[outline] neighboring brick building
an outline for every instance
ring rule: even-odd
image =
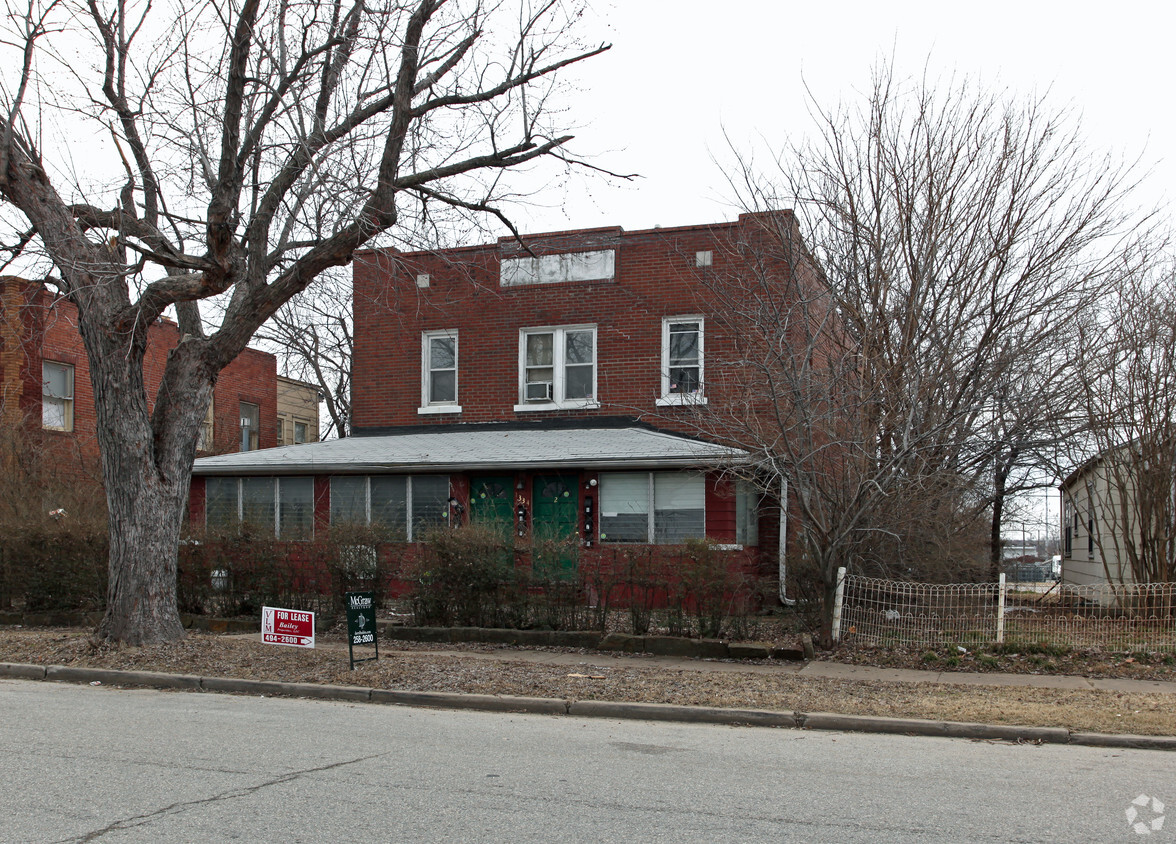
[[[60,468],[98,478],[98,451],[94,400],[89,377],[88,362],[77,325],[77,310],[68,300],[56,297],[39,284],[11,277],[0,278],[0,417],[7,426],[23,425],[31,438],[30,446],[39,448]],[[220,373],[208,417],[200,435],[200,451],[211,454],[274,446],[277,414],[276,360],[273,355],[248,348]],[[144,362],[144,374],[148,401],[152,404],[162,379],[168,353],[179,341],[178,325],[163,319],[151,327]]]
[[[513,523],[521,537],[541,532],[579,537],[583,544],[675,544],[703,535],[728,547],[765,550],[770,569],[777,555],[780,517],[777,506],[760,506],[758,494],[715,471],[716,465],[745,458],[744,452],[694,437],[696,408],[725,401],[718,378],[708,378],[708,365],[729,358],[735,345],[708,313],[707,276],[750,273],[746,249],[764,228],[761,215],[743,215],[733,223],[626,232],[616,227],[534,235],[466,248],[410,253],[382,250],[359,252],[354,263],[355,342],[352,377],[352,438],[266,454],[225,456],[197,461],[192,520],[212,523],[263,511],[279,536],[305,536],[336,521],[381,521],[409,540],[421,526],[489,515]]]

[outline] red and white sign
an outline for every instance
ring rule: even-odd
[[[315,648],[314,613],[280,608],[263,607],[262,616],[262,642],[297,647]]]

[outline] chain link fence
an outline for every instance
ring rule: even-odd
[[[1077,586],[1054,583],[1008,583],[1003,575],[998,583],[964,584],[934,584],[893,581],[844,574],[842,569],[834,612],[834,638],[847,644],[873,647],[1008,644],[1027,643],[1112,652],[1176,651],[1176,583],[1132,585],[1105,584]]]

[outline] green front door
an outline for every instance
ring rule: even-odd
[[[471,523],[492,525],[503,530],[506,537],[511,535],[514,519],[513,497],[514,479],[510,476],[474,476],[470,482],[470,519]]]
[[[574,574],[578,549],[579,498],[578,491],[578,474],[553,474],[549,475],[534,475],[532,483],[532,495],[533,565],[538,572],[549,571],[556,576],[565,577]]]

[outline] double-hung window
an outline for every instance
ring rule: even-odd
[[[43,361],[43,386],[42,405],[43,427],[50,430],[73,431],[74,367],[67,364]]]
[[[687,404],[705,404],[703,385],[704,319],[699,316],[683,316],[663,319],[662,333],[661,397],[656,401],[659,406]]]
[[[458,359],[458,335],[457,330],[425,332],[422,336],[422,401],[418,413],[454,413],[462,411],[458,401],[457,363]]]
[[[260,419],[260,410],[257,404],[245,402],[239,402],[241,432],[240,447],[242,453],[259,449]]]
[[[516,411],[571,407],[597,407],[596,394],[596,326],[570,326],[568,327],[525,329],[520,334],[520,404],[515,407]]]
[[[643,472],[639,473],[605,473],[600,476],[600,539],[605,542],[623,542],[661,544],[681,544],[688,539],[705,537],[705,490],[703,476],[697,473],[677,472]]]

